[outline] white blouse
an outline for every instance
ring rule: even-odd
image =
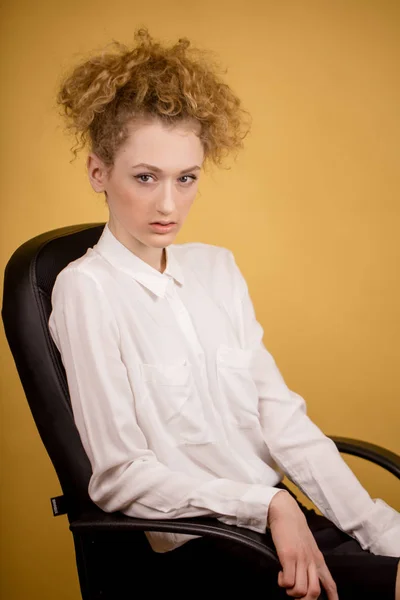
[[[268,507],[285,472],[329,519],[374,553],[400,556],[400,515],[381,500],[373,501],[344,462],[334,445],[307,416],[304,400],[287,388],[272,358],[262,343],[263,329],[257,321],[245,281],[229,249],[200,243],[175,244],[166,248],[167,268],[162,274],[137,257],[115,238],[107,224],[98,243],[80,258],[70,263],[58,276],[53,289],[49,329],[65,366],[75,421],[93,469],[88,495],[105,511],[120,511],[130,516],[147,519],[172,519],[182,517],[213,516],[226,523],[262,532],[266,531]],[[194,536],[159,533],[147,534],[154,551],[164,552],[180,545]]]

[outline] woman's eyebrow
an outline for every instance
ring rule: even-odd
[[[136,168],[140,167],[148,169],[158,173],[162,173],[163,171],[159,167],[145,163],[138,163],[140,164],[133,165],[132,168]],[[191,171],[197,170],[201,170],[201,166],[196,165],[185,169],[180,172],[181,174],[184,173]]]

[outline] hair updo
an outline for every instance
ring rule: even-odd
[[[62,83],[57,98],[67,121],[67,127],[76,135],[76,144],[72,149],[74,156],[87,145],[107,166],[112,167],[116,153],[126,140],[129,134],[128,125],[138,119],[159,118],[164,124],[173,125],[189,119],[197,121],[200,126],[199,138],[202,142],[206,159],[220,165],[226,155],[241,148],[250,124],[249,115],[242,107],[239,99],[219,77],[216,66],[210,61],[205,59],[205,52],[192,48],[188,39],[184,38],[171,47],[166,47],[154,41],[147,29],[143,28],[135,32],[136,45],[132,50],[118,42],[112,42],[113,51],[94,56],[75,67]]]

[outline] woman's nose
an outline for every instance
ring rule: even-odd
[[[157,209],[161,212],[165,214],[170,214],[174,212],[175,208],[175,197],[173,183],[167,182],[160,191],[160,196],[157,203]]]

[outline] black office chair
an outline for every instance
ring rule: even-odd
[[[132,571],[133,567],[136,593],[139,579],[153,572],[153,555],[143,531],[165,531],[223,538],[244,546],[278,564],[277,555],[267,537],[249,530],[225,525],[215,519],[201,518],[156,521],[130,518],[120,513],[106,514],[93,504],[88,495],[88,486],[91,473],[91,465],[83,448],[73,417],[65,372],[59,353],[51,338],[47,324],[51,310],[51,293],[57,275],[67,264],[81,256],[97,242],[103,230],[104,222],[59,228],[35,237],[18,248],[8,262],[5,273],[2,315],[7,338],[35,423],[58,476],[64,495],[51,500],[54,514],[67,514],[74,540],[77,566],[83,600],[120,600],[133,597]],[[385,449],[375,445],[350,439],[333,437],[340,451],[367,459],[383,467],[400,479],[400,457]]]

